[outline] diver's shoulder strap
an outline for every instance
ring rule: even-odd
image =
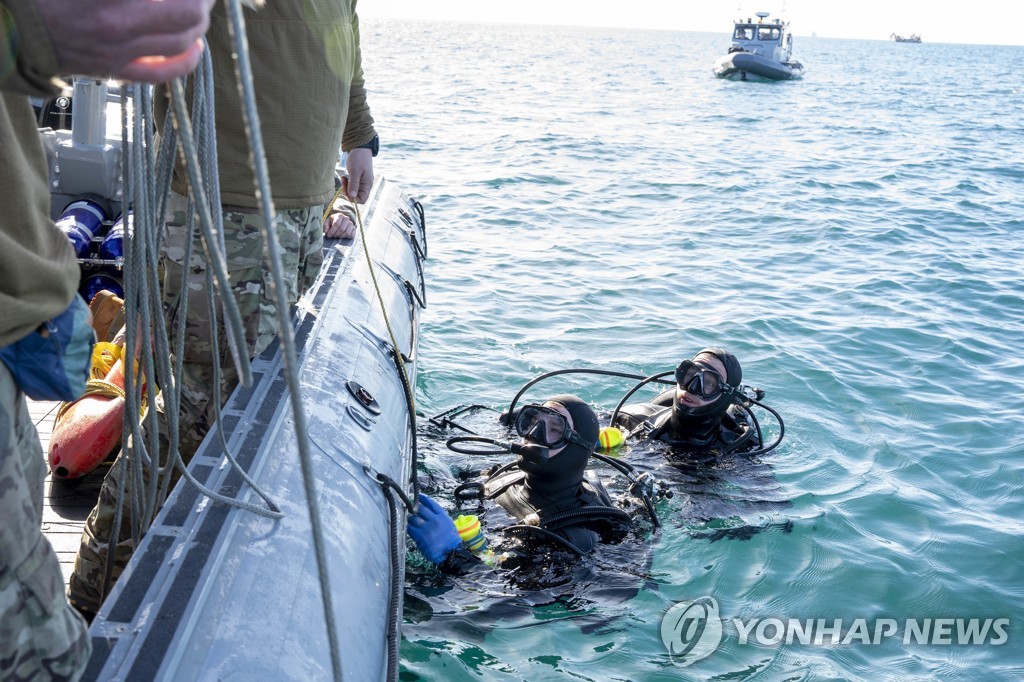
[[[624,407],[618,412],[614,426],[625,427],[630,436],[642,438],[659,438],[665,424],[671,415],[671,405],[666,407],[650,403],[638,403]]]
[[[525,478],[525,473],[516,466],[502,472],[495,476],[489,477],[483,482],[483,494],[485,498],[493,500],[505,493],[510,487],[522,483]]]

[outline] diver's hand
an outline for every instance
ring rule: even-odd
[[[421,492],[419,496],[419,512],[409,517],[407,531],[423,555],[434,564],[441,564],[450,553],[461,546],[462,542],[452,520],[436,501]]]

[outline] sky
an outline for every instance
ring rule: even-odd
[[[751,2],[736,0],[534,0],[359,0],[358,11],[361,19],[393,18],[506,23],[523,23],[722,32],[731,32],[733,18],[752,16],[759,10],[782,13],[796,36],[818,35],[822,37],[888,40],[891,33],[921,35],[924,42],[1015,45],[1024,45],[1024,2],[1020,0],[971,0],[956,2],[949,0],[798,0]]]

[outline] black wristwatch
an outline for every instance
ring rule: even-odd
[[[380,144],[379,136],[375,134],[373,138],[369,142],[362,145],[357,146],[356,148],[362,148],[371,150],[372,157],[376,157],[378,155]]]

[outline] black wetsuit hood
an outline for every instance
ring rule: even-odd
[[[511,516],[519,521],[557,534],[580,552],[590,551],[601,537],[620,538],[628,525],[622,511],[615,508],[599,479],[585,476],[591,450],[577,443],[571,443],[551,458],[523,456],[513,468],[490,478],[484,484],[484,495],[493,500]],[[574,430],[586,441],[596,444],[599,432],[598,419],[591,407],[574,395],[558,395],[547,401],[561,404],[571,416]]]
[[[722,419],[733,402],[733,392],[729,390],[722,392],[714,401],[706,405],[691,407],[680,405],[679,401],[673,399],[671,415],[664,427],[667,434],[673,440],[699,447],[705,447],[714,441],[719,429]],[[733,389],[738,389],[742,380],[742,370],[738,359],[733,355],[718,347],[708,347],[697,353],[694,359],[702,355],[711,355],[720,360],[726,369],[725,382]]]
[[[526,474],[524,485],[531,503],[539,508],[573,501],[582,483],[591,452],[583,446],[576,443],[571,443],[551,458],[523,458],[518,467]],[[562,405],[572,418],[573,428],[585,441],[597,443],[599,430],[598,419],[591,407],[577,397],[569,395],[560,395],[548,400]]]

